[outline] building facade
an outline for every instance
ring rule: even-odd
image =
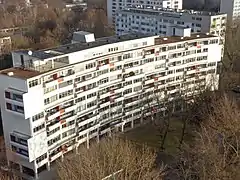
[[[157,9],[133,8],[128,8],[117,12],[115,29],[117,35],[121,35],[126,34],[130,32],[137,32],[163,36],[171,36],[178,35],[177,31],[183,31],[187,29],[191,29],[191,33],[208,33],[219,36],[224,42],[226,28],[227,18],[227,14],[197,11],[187,10],[179,10]]]
[[[219,75],[217,71],[218,64],[221,60],[221,49],[220,38],[206,34],[196,34],[189,37],[172,37],[164,38],[157,36],[151,36],[130,34],[128,35],[102,38],[90,43],[75,43],[46,50],[34,51],[20,51],[12,53],[14,67],[0,71],[0,101],[3,124],[5,143],[7,150],[7,158],[9,163],[23,174],[25,178],[37,178],[46,170],[50,170],[50,166],[56,159],[63,158],[66,153],[73,150],[77,150],[79,145],[84,144],[88,147],[91,139],[98,139],[105,134],[117,131],[123,131],[127,128],[131,128],[157,113],[164,116],[166,109],[166,103],[182,97],[186,98],[207,87],[213,90],[218,88]],[[178,110],[179,106],[175,104],[174,109]]]
[[[229,19],[231,20],[235,20],[240,17],[240,0],[221,0],[220,5],[220,12],[227,13]]]
[[[113,23],[114,25],[115,21],[115,16],[117,11],[125,8],[126,7],[137,6],[145,8],[148,7],[163,8],[182,9],[182,0],[107,0],[107,12],[108,20],[110,24]]]
[[[8,36],[2,35],[4,36],[0,36],[0,55],[1,55],[10,51],[11,49],[12,43],[11,38],[12,37]]]

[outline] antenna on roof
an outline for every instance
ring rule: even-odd
[[[30,49],[28,52],[29,57],[30,56],[32,56],[32,51]]]

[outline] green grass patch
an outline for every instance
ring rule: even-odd
[[[152,124],[150,122],[149,124],[145,124],[129,131],[124,134],[123,136],[130,140],[132,140],[139,143],[143,143],[155,148],[160,148],[161,139],[159,129]],[[175,118],[170,119],[170,126],[169,131],[166,138],[164,148],[165,148],[164,152],[170,155],[176,155],[179,151],[179,143],[181,136],[183,124],[182,121]],[[184,141],[185,142],[187,143],[192,141],[193,139],[193,132],[192,128],[188,125],[185,132]]]

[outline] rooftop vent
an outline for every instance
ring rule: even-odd
[[[33,56],[31,55],[33,54],[31,50],[29,50],[28,53],[29,56]]]
[[[163,38],[164,41],[168,40],[168,38]]]
[[[8,72],[7,75],[9,76],[13,76],[15,74],[12,72]]]

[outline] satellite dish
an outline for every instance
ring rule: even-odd
[[[32,55],[32,51],[30,49],[28,52],[29,57],[30,56]]]

